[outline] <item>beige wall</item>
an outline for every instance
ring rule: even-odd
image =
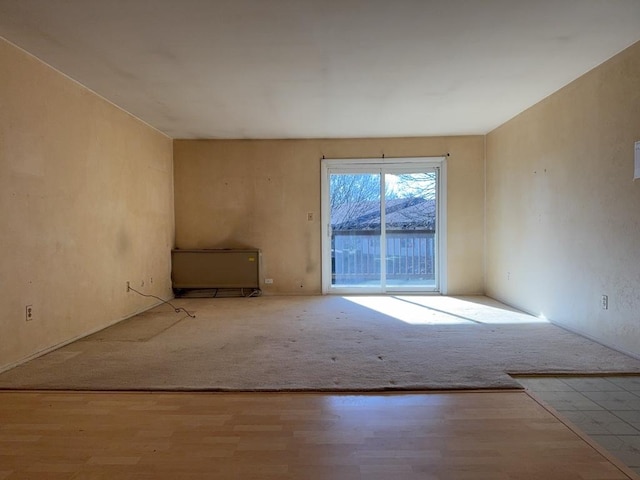
[[[174,140],[176,246],[180,248],[223,248],[251,246],[261,248],[263,253],[263,277],[275,279],[273,285],[263,285],[266,294],[321,293],[320,185],[321,158],[372,157],[435,156],[449,152],[448,167],[448,275],[449,294],[483,293],[484,177],[484,136],[388,139],[302,140]],[[307,212],[315,212],[315,221],[307,222]]]
[[[632,182],[634,142],[640,139],[640,42],[623,52],[489,134],[487,138],[487,294],[533,313],[544,315],[553,321],[627,351],[640,355],[640,181]],[[609,309],[603,312],[600,303],[602,294],[609,295]]]
[[[126,292],[126,280],[145,291],[166,297],[170,295],[170,251],[173,239],[172,141],[20,50],[0,39],[0,229],[2,277],[0,327],[0,369],[56,345],[105,326],[150,306],[155,302]],[[25,322],[25,305],[33,305],[34,320]]]

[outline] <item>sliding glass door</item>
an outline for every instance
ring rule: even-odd
[[[443,223],[442,184],[444,159],[360,160],[323,160],[323,292],[328,293],[441,292],[442,242],[441,227]]]
[[[437,223],[437,168],[426,171],[403,173],[385,173],[385,183],[386,187],[384,233],[385,233],[386,285],[390,289],[415,288],[433,291],[437,290],[436,273],[437,256],[436,245]]]
[[[381,229],[382,209],[381,184],[383,176],[379,173],[347,173],[331,172],[329,176],[329,218],[331,250],[331,286],[339,288],[380,288],[383,282],[384,266],[381,261],[382,255]]]

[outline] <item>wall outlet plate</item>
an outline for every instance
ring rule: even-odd
[[[635,142],[634,151],[634,180],[639,179],[640,179],[640,141],[636,141],[638,142]]]
[[[602,295],[601,300],[601,306],[603,310],[607,310],[608,308],[608,296],[606,295]]]

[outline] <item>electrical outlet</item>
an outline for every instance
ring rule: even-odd
[[[31,321],[34,319],[34,315],[33,306],[31,305],[26,305],[25,310],[25,320],[27,321]]]
[[[130,290],[130,283],[128,280],[126,283],[126,291],[129,292]]]
[[[307,221],[312,222],[314,219],[314,213],[312,212],[308,212],[307,215]]]
[[[603,310],[608,310],[608,296],[606,295],[602,295],[601,300],[601,306]]]
[[[264,283],[267,284],[273,284],[273,279],[271,278],[265,278]]]

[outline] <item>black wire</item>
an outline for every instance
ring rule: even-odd
[[[128,286],[128,289],[142,296],[154,298],[160,301],[165,304],[169,305],[174,309],[175,313],[180,313],[178,312],[182,311],[192,318],[196,318],[196,316],[192,314],[185,309],[181,307],[176,307],[168,301],[164,300],[161,298],[154,295],[141,293],[132,287]]]

